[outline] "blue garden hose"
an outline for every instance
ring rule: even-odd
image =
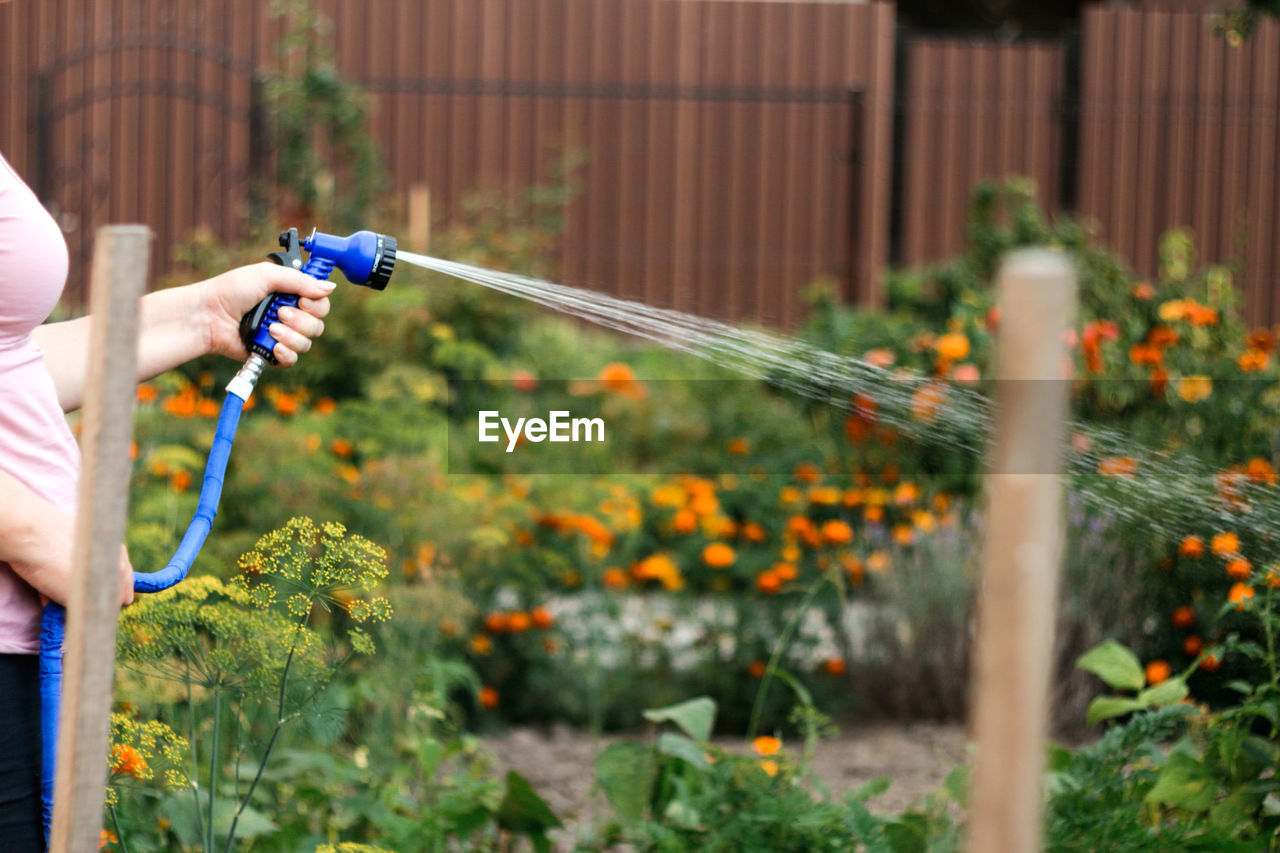
[[[173,557],[163,569],[150,573],[134,573],[134,592],[149,593],[166,590],[184,579],[209,534],[219,503],[225,474],[241,412],[267,362],[276,362],[272,351],[276,342],[267,329],[276,321],[279,307],[297,305],[297,295],[276,293],[265,298],[241,319],[240,335],[251,355],[228,385],[205,471],[195,514]],[[384,290],[394,267],[397,243],[392,237],[364,230],[343,238],[314,231],[304,244],[311,256],[303,266],[297,229],[290,229],[281,235],[280,244],[286,251],[270,254],[271,259],[325,281],[336,265],[353,284]],[[63,668],[62,649],[65,636],[66,610],[52,601],[42,610],[39,661],[42,737],[42,813],[46,843],[49,839],[52,819]]]

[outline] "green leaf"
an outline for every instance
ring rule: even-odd
[[[698,697],[677,704],[658,709],[651,709],[643,712],[644,718],[654,723],[669,722],[674,723],[695,741],[702,743],[709,741],[716,713],[716,703],[708,697]]]
[[[628,822],[637,822],[645,817],[651,797],[657,773],[656,753],[651,749],[636,742],[622,742],[609,745],[596,760],[596,771],[599,784],[619,817]]]
[[[1087,712],[1087,725],[1092,726],[1101,721],[1124,715],[1136,711],[1145,709],[1145,705],[1137,700],[1115,696],[1097,697],[1090,705]]]
[[[662,754],[679,758],[701,770],[710,770],[710,765],[701,746],[690,738],[670,732],[666,732],[659,736],[656,746],[657,751]]]
[[[1211,773],[1197,758],[1187,752],[1185,748],[1175,747],[1161,771],[1155,785],[1144,798],[1144,802],[1184,809],[1196,813],[1205,812],[1213,805],[1215,790]]]
[[[898,820],[886,822],[883,827],[883,833],[892,853],[927,853],[927,820],[923,815],[907,813]]]
[[[891,786],[893,781],[891,777],[881,776],[853,790],[846,795],[846,801],[864,803],[885,793]]]
[[[1139,693],[1137,700],[1146,707],[1161,707],[1176,704],[1186,698],[1190,693],[1184,680],[1180,677],[1172,677]]]
[[[562,823],[538,794],[534,790],[526,778],[514,771],[508,771],[506,778],[506,790],[505,795],[496,815],[499,826],[511,832],[528,834],[532,836],[542,835],[548,829],[561,827]]]
[[[1210,823],[1216,827],[1234,832],[1251,825],[1258,808],[1261,804],[1264,797],[1260,794],[1241,789],[1235,791],[1226,798],[1212,807],[1209,817]]]
[[[1139,659],[1129,650],[1113,640],[1108,640],[1086,653],[1078,659],[1076,666],[1096,675],[1114,689],[1139,691],[1145,686],[1145,674]]]

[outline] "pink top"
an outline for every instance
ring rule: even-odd
[[[60,408],[53,382],[30,332],[46,318],[57,303],[66,280],[68,259],[66,244],[56,223],[7,162],[0,156],[0,467],[58,509],[72,514],[76,508],[80,460],[78,447]],[[5,563],[0,561],[0,653],[34,654],[39,651],[38,630],[41,608],[38,594]]]

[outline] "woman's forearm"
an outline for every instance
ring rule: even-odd
[[[60,603],[66,603],[70,580],[71,540],[73,534],[70,517],[60,512],[39,497],[13,476],[0,469],[0,525],[0,561],[7,563],[22,578],[44,595]]]
[[[209,321],[200,290],[201,283],[149,293],[141,299],[137,367],[137,380],[144,381],[210,351]],[[83,404],[88,361],[90,317],[83,317],[75,320],[42,325],[33,330],[33,336],[45,355],[45,365],[53,380],[63,411],[77,409]]]

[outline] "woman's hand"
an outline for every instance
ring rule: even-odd
[[[268,329],[277,342],[273,352],[280,366],[295,365],[300,354],[309,350],[313,340],[324,332],[323,318],[331,311],[328,296],[336,286],[334,282],[320,280],[295,270],[268,261],[238,268],[193,286],[200,294],[208,336],[208,351],[243,361],[249,354],[239,336],[240,318],[271,292],[299,294],[298,308],[282,307],[279,311],[279,321]]]

